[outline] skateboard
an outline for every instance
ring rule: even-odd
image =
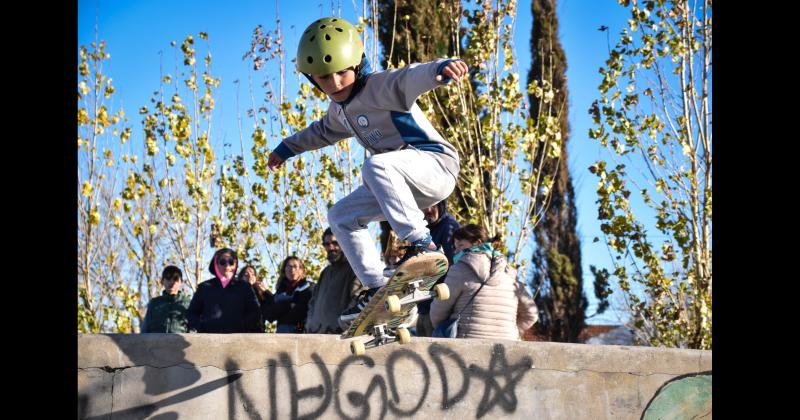
[[[448,267],[447,259],[442,253],[432,252],[418,255],[403,263],[395,272],[384,287],[378,290],[364,309],[341,336],[342,340],[355,337],[350,343],[351,352],[356,355],[363,355],[367,349],[398,341],[401,345],[410,342],[410,333],[404,323],[418,302],[435,298],[443,301],[449,298],[449,290],[445,283],[435,284],[447,271]]]

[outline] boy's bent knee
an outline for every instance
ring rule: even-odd
[[[366,159],[363,164],[361,170],[363,180],[364,179],[373,179],[375,175],[386,170],[386,161],[384,156],[380,155],[373,155]]]
[[[334,232],[338,231],[340,232],[346,229],[355,229],[359,227],[355,216],[353,210],[342,204],[344,202],[339,201],[328,210],[327,216],[329,225]]]
[[[340,203],[335,203],[332,207],[328,209],[327,218],[328,222],[332,229],[335,229],[334,226],[338,227],[342,222],[346,216],[347,212],[338,204]]]

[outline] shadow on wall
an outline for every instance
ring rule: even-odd
[[[184,388],[200,380],[201,374],[186,358],[185,349],[191,345],[181,334],[157,333],[136,335],[122,334],[114,334],[109,336],[117,345],[120,350],[133,362],[134,366],[146,367],[143,378],[145,385],[145,395],[156,395]],[[176,366],[181,365],[187,368],[185,373],[164,378],[164,367]]]
[[[114,368],[106,367],[105,371],[113,373],[133,367],[142,367],[144,371],[142,379],[144,383],[146,395],[160,395],[188,387],[200,380],[201,374],[187,358],[184,350],[191,345],[179,334],[169,334],[154,333],[150,334],[112,334],[106,335],[113,340],[121,352],[132,362],[132,366]],[[243,374],[237,373],[220,379],[199,385],[154,403],[87,418],[85,410],[91,405],[90,392],[79,395],[78,417],[82,419],[93,419],[110,418],[112,414],[126,418],[143,418],[151,415],[160,408],[180,403],[202,395],[219,388],[227,386],[240,378]],[[163,420],[178,418],[177,412],[160,413],[155,418]],[[182,366],[180,375],[171,374],[170,370],[163,368],[173,366]]]
[[[161,414],[149,418],[149,420],[177,420],[178,418],[178,413],[174,412],[169,412]]]
[[[151,415],[161,408],[181,403],[196,398],[220,388],[228,386],[240,378],[243,374],[237,373],[223,378],[208,382],[177,394],[163,399],[154,403],[140,406],[92,417],[79,417],[83,419],[94,420],[105,419],[113,417],[120,418],[144,418]],[[152,418],[167,419],[177,418],[177,413],[171,412],[161,414]]]

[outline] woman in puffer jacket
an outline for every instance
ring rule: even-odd
[[[516,270],[507,266],[507,260],[502,254],[494,250],[493,244],[500,238],[489,238],[485,229],[475,224],[469,224],[455,231],[454,236],[455,250],[454,263],[449,270],[445,281],[450,291],[450,298],[444,301],[434,300],[430,310],[430,318],[434,326],[449,318],[455,318],[485,281],[485,285],[462,314],[458,326],[458,338],[473,338],[518,340],[538,319],[538,310],[532,298],[526,290],[524,285],[516,280]]]

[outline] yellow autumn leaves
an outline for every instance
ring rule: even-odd
[[[93,191],[93,187],[90,182],[91,181],[84,181],[81,192],[84,197],[90,197]]]
[[[108,110],[104,103],[99,107],[93,119],[90,115],[87,109],[83,107],[79,107],[77,115],[77,120],[78,126],[92,126],[92,135],[100,135],[104,133],[108,127],[118,124],[122,120],[128,122],[127,118],[124,118],[124,112],[121,110],[114,114],[110,115]],[[130,127],[123,129],[121,137],[124,136],[123,141],[130,137]],[[114,134],[118,136],[120,132],[115,128]]]

